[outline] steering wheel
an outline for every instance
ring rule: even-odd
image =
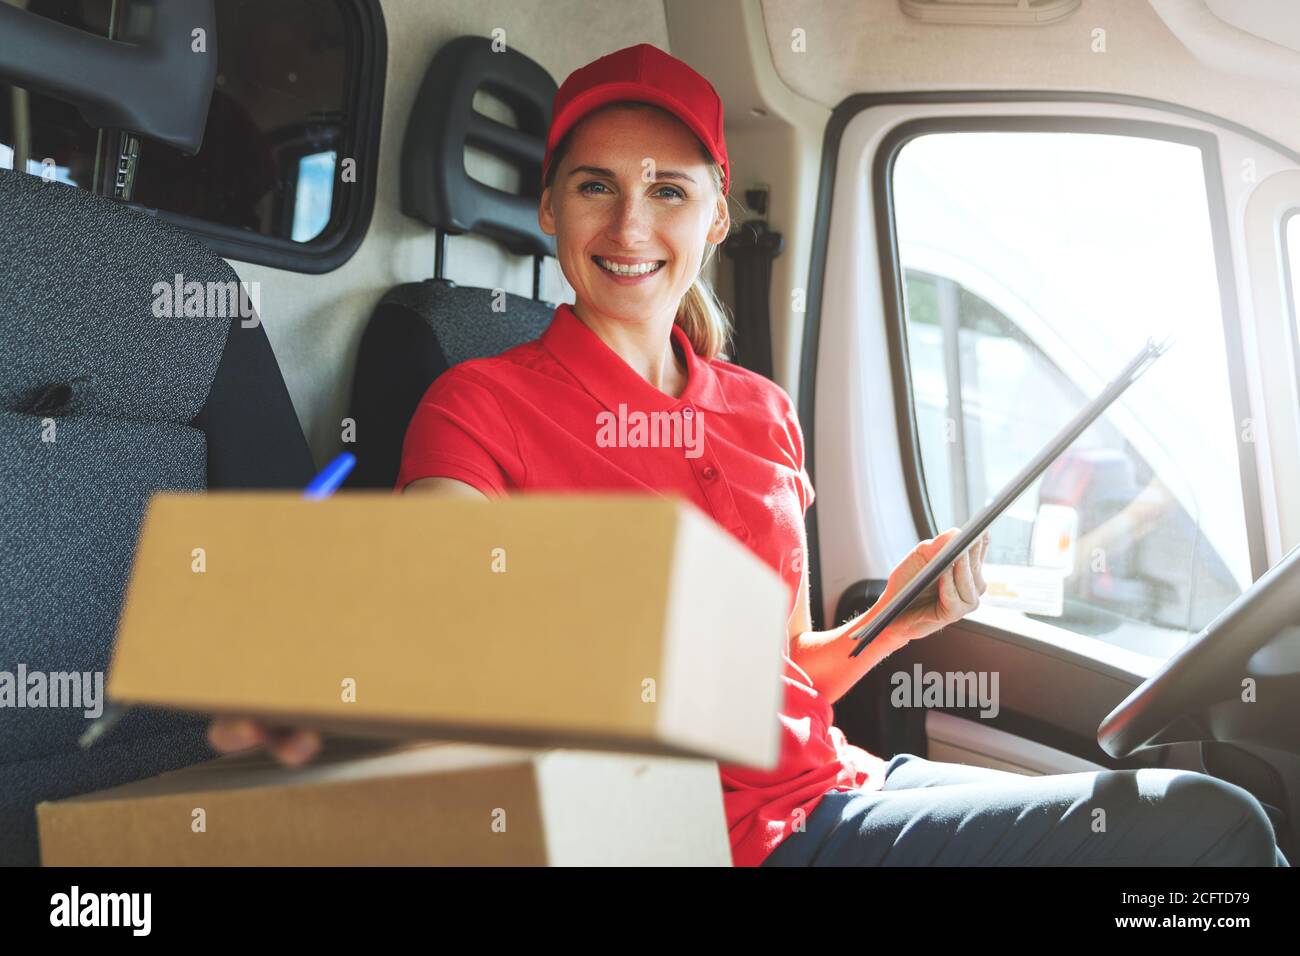
[[[1147,747],[1188,740],[1250,740],[1269,743],[1300,754],[1300,733],[1295,716],[1296,681],[1300,673],[1300,548],[1298,544],[1118,705],[1099,725],[1096,738],[1104,751],[1119,759]]]

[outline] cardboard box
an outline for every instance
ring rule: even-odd
[[[37,805],[42,861],[47,866],[537,865],[731,865],[730,851],[716,764],[709,760],[636,756],[572,750],[539,751],[454,743],[397,746],[362,756],[344,747],[301,768],[284,768],[263,754],[233,755],[108,790]]]
[[[354,734],[699,756],[771,768],[777,759],[781,658],[785,643],[789,591],[776,573],[693,505],[679,498],[618,493],[525,495],[494,501],[359,492],[313,502],[290,492],[166,493],[152,499],[143,522],[107,685],[108,696],[118,702],[257,717],[269,722]]]

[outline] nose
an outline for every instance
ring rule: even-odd
[[[650,213],[647,199],[636,190],[630,190],[624,192],[617,202],[611,205],[610,221],[607,228],[607,236],[611,242],[624,249],[632,249],[650,237]]]

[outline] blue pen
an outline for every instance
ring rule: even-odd
[[[325,467],[305,488],[304,497],[315,500],[327,497],[339,488],[356,463],[356,456],[349,452],[342,452],[329,462]],[[91,724],[79,739],[79,746],[84,749],[92,745],[121,720],[130,708],[129,705],[121,705],[109,702],[105,705],[103,713]]]
[[[356,463],[356,456],[349,452],[342,452],[335,457],[307,486],[304,492],[304,496],[311,499],[318,499],[326,497],[333,493],[341,485]]]

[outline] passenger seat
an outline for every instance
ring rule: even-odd
[[[139,211],[66,185],[12,171],[0,171],[0,260],[6,273],[0,291],[0,542],[0,672],[8,672],[13,690],[19,674],[106,673],[143,508],[154,491],[237,487],[301,488],[313,475],[311,456],[265,332],[239,318],[156,317],[153,303],[180,275],[184,282],[238,283],[233,270],[192,235]],[[205,742],[205,720],[191,716],[135,709],[88,751],[77,744],[90,723],[82,707],[22,706],[0,699],[0,865],[38,863],[35,803],[109,787],[216,756]]]
[[[540,300],[540,268],[543,257],[554,255],[553,239],[541,231],[537,221],[541,165],[556,83],[542,67],[515,49],[495,53],[488,38],[468,36],[451,41],[438,52],[425,76],[410,117],[403,149],[402,211],[435,230],[438,244],[433,279],[393,287],[380,301],[364,333],[358,356],[349,414],[356,424],[356,467],[348,483],[350,487],[392,487],[397,479],[405,431],[424,392],[444,370],[468,359],[491,356],[538,337],[550,323],[555,305]],[[487,236],[512,254],[534,256],[534,298],[459,285],[443,277],[447,236],[468,233]],[[467,145],[475,147],[519,168],[522,188],[518,196],[496,189],[468,177],[464,156]],[[495,121],[473,109],[474,94],[482,88],[512,108],[518,128]]]

